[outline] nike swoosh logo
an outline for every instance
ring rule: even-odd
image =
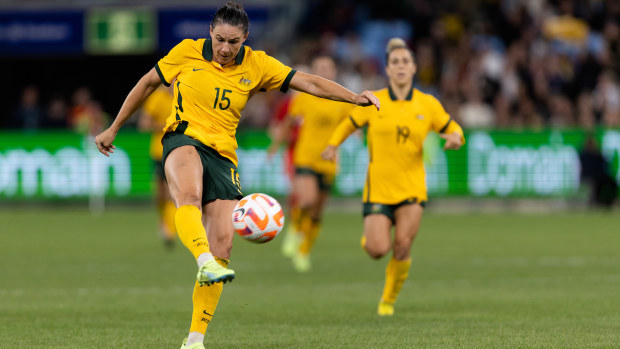
[[[196,238],[198,239],[193,239],[192,242],[196,242],[198,240],[203,239],[205,238]]]
[[[209,312],[207,312],[203,310],[203,312],[204,314],[212,317],[214,315],[207,313]]]
[[[205,68],[198,69],[194,68],[193,69],[194,73],[196,71],[204,70]]]

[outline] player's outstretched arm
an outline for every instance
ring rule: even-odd
[[[297,72],[291,80],[289,86],[294,89],[303,92],[319,97],[337,101],[346,102],[362,106],[367,106],[374,105],[379,111],[380,107],[380,103],[378,98],[370,91],[365,91],[359,94],[356,94],[335,82],[315,75],[301,72]]]
[[[158,88],[161,83],[161,81],[154,67],[146,74],[142,77],[128,95],[123,104],[117,116],[111,126],[95,137],[95,143],[101,153],[107,156],[114,151],[115,146],[112,144],[118,132],[122,126],[139,107],[150,94]]]
[[[439,136],[445,140],[444,149],[447,150],[457,150],[461,147],[463,143],[462,138],[463,140],[463,136],[462,133],[456,132],[457,131],[445,134],[440,134]]]

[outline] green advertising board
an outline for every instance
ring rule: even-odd
[[[149,135],[136,133],[121,134],[115,143],[118,147],[113,156],[107,158],[98,152],[92,138],[80,134],[65,132],[23,133],[0,133],[0,199],[47,198],[78,198],[98,194],[116,197],[147,197],[151,195],[152,165],[148,156]]]
[[[430,196],[531,197],[572,196],[580,189],[580,167],[579,152],[587,134],[581,131],[558,131],[524,132],[493,131],[489,132],[467,132],[467,144],[458,151],[443,152],[441,139],[434,135],[428,136],[425,145],[426,182]],[[68,132],[49,132],[20,134],[6,132],[0,133],[0,200],[84,198],[94,195],[116,198],[138,199],[150,197],[153,189],[153,164],[148,155],[149,135],[128,131],[119,134],[115,143],[117,150],[109,158],[99,154],[91,138]],[[270,158],[266,151],[269,141],[264,131],[240,131],[237,136],[239,145],[238,154],[243,193],[264,192],[275,195],[286,195],[290,188],[282,153]],[[340,148],[339,174],[336,179],[334,195],[342,196],[361,196],[368,163],[367,151],[363,139],[352,135]],[[601,151],[610,164],[610,173],[620,184],[620,130],[604,130],[596,133]]]

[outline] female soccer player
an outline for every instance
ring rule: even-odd
[[[235,272],[227,267],[233,241],[232,210],[242,194],[237,166],[235,134],[241,112],[252,95],[260,91],[279,89],[284,92],[289,87],[324,98],[361,105],[379,107],[379,100],[369,91],[356,94],[333,82],[310,74],[298,73],[261,51],[254,51],[243,43],[248,38],[249,19],[241,5],[230,2],[217,11],[211,24],[210,33],[211,39],[185,40],[176,46],[145,75],[140,80],[128,95],[112,125],[96,137],[95,142],[100,152],[107,156],[115,150],[113,143],[118,131],[139,106],[161,83],[168,85],[174,82],[174,105],[169,116],[162,141],[164,148],[163,158],[165,175],[177,209],[175,220],[179,238],[195,257],[199,268],[193,296],[194,307],[189,335],[181,348],[203,348],[204,334],[213,314],[222,291],[222,283],[234,279]]]
[[[321,159],[321,152],[326,147],[331,133],[341,120],[347,117],[352,109],[352,105],[332,101],[301,93],[294,96],[291,102],[285,124],[292,126],[294,122],[299,125],[299,131],[293,154],[293,162],[295,169],[293,181],[293,192],[296,198],[296,211],[292,216],[299,237],[287,230],[284,241],[283,251],[285,255],[292,258],[294,267],[300,272],[307,272],[311,269],[310,253],[320,229],[320,224],[323,208],[326,202],[333,183],[336,172],[336,163]],[[327,56],[318,56],[311,61],[311,73],[333,81],[336,77],[337,71],[334,60]],[[276,137],[270,151],[277,149],[283,140]],[[280,137],[285,136],[290,132],[281,132]]]
[[[369,164],[363,195],[364,232],[362,239],[362,246],[371,258],[379,259],[393,249],[393,255],[387,266],[384,290],[378,308],[378,315],[393,315],[395,302],[402,286],[408,275],[411,262],[410,249],[418,230],[427,196],[422,148],[425,137],[431,131],[438,132],[445,141],[444,149],[459,149],[464,142],[462,129],[444,110],[440,103],[433,97],[413,88],[413,77],[416,71],[413,53],[402,39],[394,38],[389,41],[387,48],[386,71],[389,81],[388,88],[375,92],[382,105],[381,111],[355,108],[348,119],[343,120],[334,132],[323,154],[324,159],[334,160],[338,146],[357,128],[367,125]],[[391,238],[391,226],[396,226],[393,242]]]

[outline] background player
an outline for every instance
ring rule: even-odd
[[[172,247],[176,236],[176,229],[174,219],[176,208],[168,190],[168,186],[165,180],[162,158],[163,152],[162,139],[167,118],[170,114],[173,103],[172,89],[161,86],[149,96],[143,104],[138,125],[141,130],[152,132],[151,136],[149,150],[149,154],[153,162],[155,178],[156,194],[155,201],[160,220],[160,230],[165,246]]]
[[[237,168],[236,143],[235,135],[241,113],[249,98],[257,92],[278,89],[285,93],[289,86],[297,90],[330,99],[362,105],[374,105],[378,108],[380,103],[371,92],[365,91],[358,95],[331,81],[310,74],[298,73],[265,53],[243,45],[249,34],[249,19],[241,5],[230,2],[216,12],[210,27],[210,39],[184,40],[176,46],[145,75],[130,92],[112,125],[96,137],[95,142],[100,152],[107,156],[115,149],[113,142],[120,128],[143,102],[160,84],[169,85],[175,80],[174,109],[168,118],[163,141],[164,150],[163,157],[165,174],[171,194],[177,206],[175,220],[179,238],[195,257],[199,268],[193,294],[194,307],[189,334],[181,348],[204,348],[204,335],[213,315],[222,292],[224,282],[234,280],[235,272],[228,267],[234,232],[231,219],[233,208],[242,196]]]
[[[289,125],[288,130],[294,125],[299,125],[299,131],[293,154],[293,163],[295,170],[293,181],[293,190],[296,200],[298,212],[293,215],[294,225],[297,230],[298,237],[288,232],[283,241],[283,251],[287,257],[293,257],[293,265],[300,272],[307,272],[311,269],[310,252],[319,233],[322,212],[335,178],[336,170],[335,162],[322,160],[321,153],[326,146],[330,136],[335,127],[348,115],[353,106],[305,94],[297,94],[292,99],[285,125]],[[311,61],[311,73],[333,81],[338,73],[334,60],[328,56],[318,56]],[[290,132],[282,132],[279,139],[275,139],[270,151],[272,152],[279,147],[283,137]]]
[[[459,149],[464,142],[462,129],[444,110],[440,103],[432,96],[421,92],[413,87],[413,77],[416,71],[413,53],[402,39],[394,38],[388,42],[385,70],[389,80],[388,87],[375,93],[382,103],[382,110],[355,108],[348,119],[343,120],[329,140],[329,145],[322,154],[325,159],[335,160],[337,147],[357,128],[367,126],[369,162],[363,197],[364,234],[362,238],[362,246],[371,258],[379,259],[392,250],[393,254],[387,266],[384,289],[378,308],[378,315],[393,315],[394,304],[402,286],[408,275],[411,262],[410,255],[411,245],[418,231],[427,197],[423,159],[423,141],[430,131],[438,132],[445,141],[444,149]],[[391,236],[392,225],[396,227],[393,242]]]

